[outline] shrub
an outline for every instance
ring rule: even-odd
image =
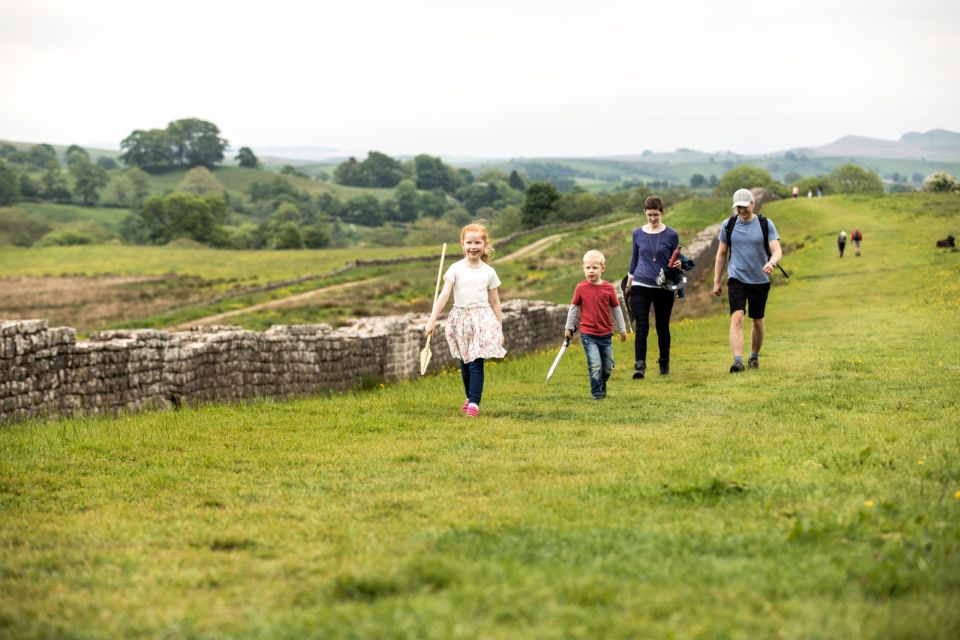
[[[45,218],[38,214],[28,214],[20,209],[12,208],[0,208],[0,244],[11,244],[15,246],[28,247],[52,230]]]
[[[49,232],[37,242],[37,246],[63,246],[86,245],[95,243],[95,238],[90,234],[74,229],[62,229]]]
[[[854,164],[845,164],[835,168],[827,177],[826,181],[832,193],[867,193],[882,194],[884,190],[882,180],[877,173]]]
[[[945,172],[936,172],[926,177],[923,181],[922,190],[926,192],[956,192],[960,191],[960,184],[955,177]]]

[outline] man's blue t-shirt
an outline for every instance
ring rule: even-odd
[[[728,267],[728,277],[747,284],[762,284],[770,282],[767,274],[763,272],[763,266],[768,260],[764,245],[763,236],[758,217],[755,214],[749,223],[744,223],[738,216],[731,234],[731,254]],[[768,219],[768,240],[779,240],[779,236],[772,220]],[[726,227],[729,219],[725,219],[722,223],[719,238],[720,242],[726,242]]]

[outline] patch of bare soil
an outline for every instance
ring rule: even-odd
[[[0,319],[47,319],[51,326],[71,326],[84,333],[122,322],[144,318],[180,306],[208,299],[211,294],[201,289],[203,283],[194,278],[174,276],[107,276],[79,277],[30,277],[0,278]]]

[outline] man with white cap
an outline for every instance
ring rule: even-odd
[[[752,321],[751,351],[747,366],[755,369],[759,367],[759,355],[765,332],[764,315],[770,284],[768,276],[777,265],[782,256],[778,233],[772,221],[754,213],[755,202],[752,192],[747,189],[738,189],[733,196],[734,215],[722,223],[715,263],[714,294],[719,297],[722,293],[721,276],[728,250],[730,254],[728,269],[728,298],[731,317],[730,328],[730,344],[734,360],[729,373],[738,373],[744,371],[743,355],[744,337],[743,332],[744,316],[748,314]]]

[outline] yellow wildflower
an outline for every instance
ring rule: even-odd
[[[868,500],[867,500],[863,503],[865,508],[873,508],[874,504],[873,500]]]

